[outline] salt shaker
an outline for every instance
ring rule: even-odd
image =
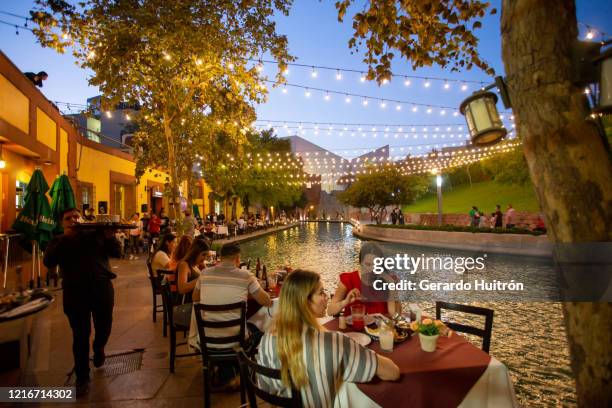
[[[344,309],[342,309],[339,316],[339,329],[343,330],[347,328],[346,318],[345,316]]]

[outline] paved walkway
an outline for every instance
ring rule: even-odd
[[[198,357],[178,358],[174,375],[169,373],[169,339],[162,336],[161,313],[156,323],[152,323],[151,302],[151,290],[145,266],[145,257],[141,256],[139,260],[113,260],[113,267],[118,276],[114,281],[115,293],[114,323],[112,333],[106,349],[106,356],[139,348],[145,349],[140,370],[125,374],[105,377],[103,371],[92,366],[92,380],[89,396],[69,406],[86,407],[170,407],[175,408],[203,406],[202,366]],[[70,327],[62,309],[61,291],[57,291],[55,303],[38,318],[32,346],[32,354],[28,368],[20,380],[13,378],[17,385],[28,386],[63,386],[73,364]],[[240,407],[239,393],[213,393],[211,404],[215,407]],[[28,407],[54,405],[46,404],[22,404]],[[4,378],[3,385],[9,385]]]

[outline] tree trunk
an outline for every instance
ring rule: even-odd
[[[570,47],[577,37],[576,9],[573,0],[504,0],[502,19],[502,53],[517,132],[523,142],[523,149],[540,204],[546,217],[549,236],[554,243],[610,242],[612,231],[608,228],[612,215],[612,169],[608,150],[595,126],[585,120],[589,113],[583,90],[571,83],[571,61]],[[579,407],[609,406],[612,402],[612,390],[610,379],[612,364],[610,333],[612,333],[612,303],[564,303],[564,314]]]
[[[170,175],[171,196],[173,203],[172,207],[174,214],[170,214],[177,220],[177,224],[180,225],[180,209],[177,168],[173,133],[170,126],[170,122],[166,114],[164,114],[163,119],[164,132],[166,139],[168,150],[168,168]]]

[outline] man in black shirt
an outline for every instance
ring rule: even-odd
[[[59,265],[63,278],[63,302],[64,312],[68,318],[73,334],[73,353],[75,364],[77,394],[82,395],[88,392],[89,376],[89,341],[91,330],[91,319],[93,318],[95,333],[93,344],[94,356],[94,366],[99,367],[103,365],[105,359],[104,348],[111,333],[114,298],[114,290],[111,280],[117,277],[111,270],[109,256],[120,257],[121,248],[111,229],[102,232],[77,230],[74,226],[81,214],[75,209],[70,209],[63,212],[62,219],[64,234],[56,237],[48,244],[43,261],[46,267],[51,268]]]
[[[48,79],[48,75],[45,71],[41,71],[37,73],[29,72],[25,72],[24,75],[30,79],[32,83],[33,83],[37,86],[42,88],[43,86],[43,81]]]

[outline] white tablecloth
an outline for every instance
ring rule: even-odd
[[[228,227],[223,225],[219,225],[216,230],[216,234],[221,235],[228,235]]]

